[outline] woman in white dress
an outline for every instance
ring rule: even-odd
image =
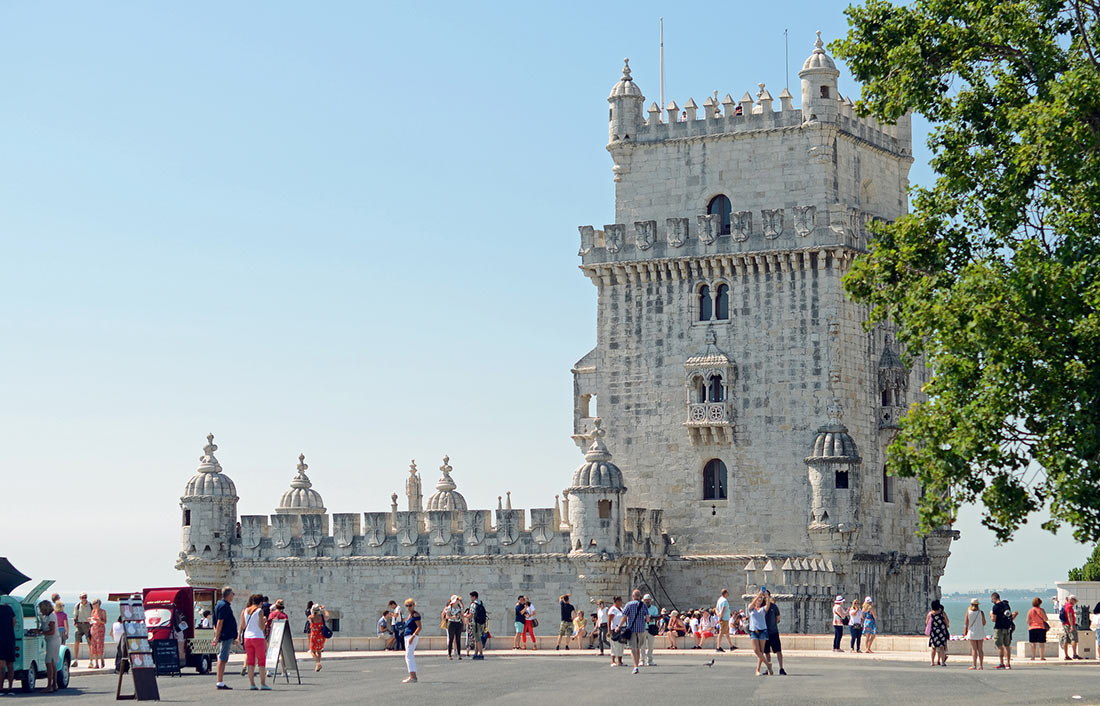
[[[980,610],[979,600],[975,598],[971,602],[970,606],[966,615],[966,619],[964,639],[968,640],[971,647],[972,665],[969,670],[984,670],[984,647],[986,620],[984,612]]]

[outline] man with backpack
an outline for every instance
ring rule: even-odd
[[[477,591],[471,591],[469,595],[470,597],[470,609],[473,628],[472,633],[474,652],[473,660],[484,660],[484,637],[487,631],[488,615],[487,611],[480,599]]]

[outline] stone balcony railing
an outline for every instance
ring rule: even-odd
[[[723,402],[717,403],[710,402],[706,403],[689,403],[689,412],[686,426],[709,426],[728,425],[731,421],[731,412],[728,404]]]

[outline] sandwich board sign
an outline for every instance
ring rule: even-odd
[[[280,664],[287,683],[289,683],[289,666],[293,665],[300,685],[301,679],[294,650],[292,637],[287,629],[287,620],[276,620],[271,623],[271,627],[266,658],[266,663],[273,677],[278,677]]]

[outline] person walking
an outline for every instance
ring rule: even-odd
[[[765,645],[768,639],[766,615],[769,605],[768,595],[759,590],[749,605],[747,611],[749,622],[749,631],[754,653],[757,657],[758,661],[756,666],[755,675],[760,676],[765,673],[760,670],[763,666],[766,670],[766,674],[771,675],[772,671],[770,661],[765,653]]]
[[[442,619],[446,626],[448,641],[447,648],[448,660],[452,660],[452,645],[459,661],[462,659],[461,637],[464,631],[464,621],[463,614],[465,609],[460,597],[456,593],[450,597],[448,604],[442,612]]]
[[[999,663],[996,669],[1011,669],[1011,640],[1014,627],[1014,620],[1018,615],[1018,611],[1013,612],[1007,600],[1002,600],[997,592],[992,592],[991,599],[993,604],[990,613],[990,617],[993,622],[995,644],[998,650]]]
[[[642,592],[638,589],[633,589],[630,600],[623,609],[625,628],[630,631],[629,643],[633,664],[633,674],[638,674],[640,665],[642,649],[644,648],[647,634],[646,627],[648,616],[648,608],[642,600]]]
[[[53,605],[47,600],[41,600],[38,604],[39,615],[38,622],[46,643],[46,653],[44,659],[46,664],[48,681],[46,691],[48,693],[56,692],[58,688],[57,683],[57,659],[61,645],[60,634],[57,627],[57,620],[53,610]]]
[[[88,601],[88,597],[86,592],[82,592],[79,597],[79,603],[75,606],[73,615],[71,616],[74,624],[73,629],[73,661],[70,665],[77,668],[80,656],[80,645],[82,641],[88,641],[90,634],[90,626],[91,606]]]
[[[530,599],[526,599],[524,611],[524,624],[523,637],[524,649],[526,649],[527,636],[530,635],[532,646],[532,651],[537,650],[537,641],[533,630],[538,626],[537,613]]]
[[[569,642],[573,634],[573,621],[575,610],[574,606],[570,602],[570,598],[569,594],[563,594],[559,599],[560,617],[559,632],[555,649],[560,650],[563,638],[566,642],[565,649],[569,651]]]
[[[770,665],[770,656],[773,652],[778,660],[779,670],[779,675],[786,676],[783,659],[782,648],[779,631],[779,625],[781,617],[780,610],[771,593],[765,589],[768,602],[765,617],[768,635],[764,651]]]
[[[14,691],[14,682],[15,672],[14,668],[16,644],[16,631],[19,626],[14,610],[6,604],[0,604],[0,693],[4,692],[3,681],[7,681],[7,692]]]
[[[419,636],[422,628],[422,622],[420,614],[415,610],[416,604],[412,597],[406,599],[404,604],[407,612],[405,623],[405,657],[408,673],[408,677],[401,681],[405,683],[414,683],[418,681],[417,668],[415,657],[415,650],[419,640]]]
[[[250,690],[272,690],[266,683],[266,636],[267,621],[262,610],[263,598],[262,594],[254,594],[249,598],[247,607],[242,611],[240,622],[243,626],[243,638],[246,660],[247,675],[250,683]],[[255,685],[255,673],[258,669],[260,676],[260,688]]]
[[[945,666],[946,659],[947,645],[949,638],[949,620],[940,601],[936,599],[931,602],[930,610],[926,617],[926,632],[929,637],[929,646],[931,650],[931,666]]]
[[[971,603],[966,615],[964,639],[968,640],[971,648],[972,665],[969,670],[984,670],[984,644],[986,620],[985,615],[980,609],[979,599],[974,598]]]
[[[232,645],[238,641],[238,630],[237,621],[231,605],[234,595],[233,589],[227,586],[222,589],[221,598],[214,608],[214,633],[213,642],[218,653],[216,672],[217,679],[216,688],[222,690],[228,690],[232,689],[224,681],[224,675]]]
[[[91,668],[105,668],[104,647],[107,624],[107,613],[102,607],[102,601],[98,598],[91,602],[92,610],[90,618],[90,626],[89,643]]]
[[[1045,654],[1045,647],[1049,625],[1045,612],[1041,607],[1042,599],[1037,597],[1032,600],[1032,605],[1027,615],[1027,623],[1029,631],[1029,643],[1031,650],[1030,660],[1034,661],[1040,654],[1041,661],[1046,661]]]
[[[390,624],[393,637],[393,650],[404,652],[405,647],[404,638],[404,621],[398,608],[397,602],[391,599],[388,603],[388,607],[391,622]]]
[[[526,601],[525,596],[521,595],[517,597],[517,602],[514,607],[514,620],[515,634],[513,646],[513,650],[520,650],[521,636],[526,642],[525,627],[526,619],[525,615],[526,609]]]
[[[656,639],[659,631],[658,620],[660,616],[660,612],[653,599],[652,595],[647,593],[643,596],[642,600],[646,608],[646,628],[644,636],[644,641],[645,649],[643,662],[647,666],[656,666],[653,658]]]
[[[600,656],[604,656],[604,651],[605,647],[611,648],[611,644],[608,642],[609,624],[609,610],[602,599],[597,601],[597,640]]]
[[[488,622],[488,613],[480,599],[477,591],[471,591],[469,595],[470,599],[469,609],[471,613],[469,617],[472,628],[472,637],[474,653],[472,659],[477,660],[484,660],[484,645]]]
[[[850,649],[857,654],[861,652],[861,645],[863,614],[860,601],[856,597],[848,610],[850,637]]]
[[[624,641],[622,633],[625,621],[621,596],[615,596],[608,612],[611,661],[611,666],[623,667]]]
[[[866,596],[862,607],[863,617],[863,636],[865,640],[865,653],[872,654],[872,646],[877,634],[877,613],[872,600],[872,596]]]
[[[837,595],[835,599],[832,611],[832,623],[834,631],[833,652],[843,652],[840,646],[843,635],[843,629],[848,620],[845,609],[844,598],[842,595]]]
[[[719,622],[716,638],[716,652],[725,652],[722,646],[722,639],[724,636],[731,652],[736,649],[732,641],[730,626],[732,621],[732,615],[729,602],[729,597],[728,589],[723,588],[716,603],[715,610],[715,614],[718,616]]]
[[[312,606],[309,621],[310,632],[309,647],[310,652],[315,662],[315,673],[322,670],[322,655],[328,636],[331,632],[326,633],[327,629],[326,620],[330,615],[323,605],[316,604]]]
[[[1066,599],[1059,612],[1059,617],[1062,627],[1062,632],[1060,639],[1066,661],[1081,659],[1078,652],[1077,597],[1071,594]],[[1073,653],[1072,658],[1070,654],[1071,644]]]

